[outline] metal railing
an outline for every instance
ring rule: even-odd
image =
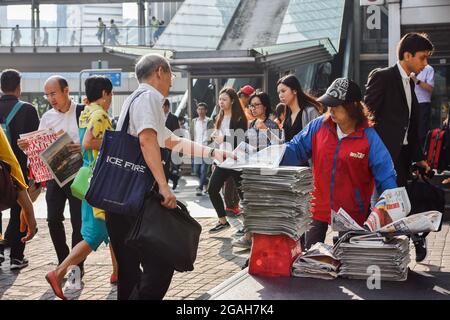
[[[0,46],[5,47],[27,47],[52,46],[56,47],[69,46],[75,47],[92,46],[102,46],[106,45],[111,46],[153,46],[165,29],[165,26],[156,27],[150,26],[145,27],[133,26],[111,28],[111,27],[102,28],[94,27],[50,27],[32,28],[26,27],[12,28],[0,28]]]

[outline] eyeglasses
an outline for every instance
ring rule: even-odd
[[[49,100],[47,99],[52,98],[56,96],[57,94],[57,92],[51,92],[53,93],[45,94],[44,93],[43,98]]]
[[[249,108],[255,108],[264,104],[260,103],[256,103],[258,104],[251,104],[250,103]]]

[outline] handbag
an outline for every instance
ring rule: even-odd
[[[0,196],[0,211],[8,209],[16,205],[17,201],[18,192],[13,180],[11,176],[11,168],[8,163],[4,162],[5,161],[0,160],[0,191],[1,189]]]
[[[89,188],[85,197],[86,201],[93,207],[102,209],[109,213],[113,213],[131,215],[138,215],[142,208],[144,202],[145,194],[149,191],[154,180],[141,152],[139,139],[127,133],[130,117],[129,113],[133,103],[144,91],[139,91],[131,101],[122,126],[121,131],[113,131],[107,130],[104,135],[101,147],[93,173]]]
[[[93,173],[93,169],[95,166],[96,161],[94,160],[92,161],[91,161],[90,165],[86,167],[85,166],[81,167],[76,175],[74,180],[70,187],[73,196],[81,200],[84,200],[87,192],[89,188],[91,178],[92,178]],[[88,153],[88,155],[93,153]]]
[[[169,265],[173,266],[174,270],[181,272],[190,271],[194,269],[193,265],[196,259],[200,235],[202,230],[201,226],[195,219],[191,217],[185,205],[177,200],[177,208],[173,209],[169,209],[161,205],[162,196],[154,191],[152,196],[146,198],[144,206],[129,236],[126,241],[127,245],[137,250],[144,258],[155,257],[164,261]]]

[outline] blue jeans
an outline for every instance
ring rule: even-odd
[[[203,188],[206,184],[207,176],[208,165],[203,159],[199,158],[194,158],[193,167],[194,172],[199,178],[199,188],[203,190]]]

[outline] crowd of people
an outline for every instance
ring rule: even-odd
[[[172,79],[170,62],[158,54],[147,54],[136,63],[135,72],[140,86],[124,101],[116,130],[120,130],[129,114],[128,134],[138,138],[141,152],[163,199],[160,204],[168,208],[176,207],[176,197],[167,180],[173,180],[173,189],[177,187],[179,166],[171,157],[180,152],[193,158],[193,167],[200,180],[195,195],[208,195],[218,217],[217,224],[208,232],[215,233],[231,228],[226,211],[239,212],[239,208],[230,198],[242,199],[241,172],[217,166],[227,158],[236,157],[232,152],[241,142],[246,142],[257,150],[276,144],[286,144],[286,150],[280,165],[311,166],[314,178],[314,189],[311,202],[312,224],[302,240],[303,248],[308,249],[317,242],[324,242],[332,211],[343,207],[357,223],[362,226],[370,211],[371,203],[384,190],[406,185],[411,173],[409,168],[413,163],[427,171],[431,170],[425,159],[423,148],[423,134],[429,124],[423,124],[434,82],[428,60],[434,46],[424,34],[408,33],[400,41],[398,47],[398,62],[392,67],[374,70],[369,76],[364,97],[359,86],[348,78],[336,78],[322,96],[315,97],[305,92],[295,74],[282,76],[276,84],[279,103],[273,109],[270,94],[246,85],[237,90],[228,86],[219,91],[217,115],[212,119],[207,117],[208,107],[206,103],[197,103],[197,118],[193,119],[187,139],[177,133],[178,119],[170,113],[168,97]],[[118,284],[118,299],[162,299],[168,289],[175,269],[157,256],[143,256],[127,247],[125,239],[136,222],[136,217],[106,212],[74,197],[68,185],[61,187],[53,181],[46,181],[47,223],[58,261],[58,267],[45,276],[56,296],[65,299],[62,287],[63,279],[70,266],[78,265],[83,276],[83,260],[103,243],[110,245],[113,270],[110,281]],[[24,255],[25,244],[37,232],[32,203],[27,192],[29,172],[25,155],[26,141],[19,138],[20,134],[46,128],[68,133],[74,142],[70,147],[72,153],[82,153],[84,166],[91,166],[97,157],[105,131],[113,128],[107,113],[112,101],[113,88],[110,80],[100,76],[89,77],[85,82],[85,105],[77,104],[70,99],[67,80],[55,74],[46,80],[43,91],[52,108],[39,120],[36,109],[24,102],[10,126],[10,141],[0,129],[0,159],[11,167],[11,175],[19,190],[17,205],[13,206],[5,238],[11,249],[11,269],[19,269],[29,265]],[[1,78],[0,120],[7,117],[19,100],[21,92],[19,71],[3,70]],[[72,228],[71,251],[67,244],[63,213],[66,201],[69,203]],[[422,261],[427,253],[425,237],[416,235],[411,238],[416,248],[416,261]],[[240,229],[234,245],[247,248],[251,246],[252,234]],[[4,247],[0,245],[0,262],[4,262]],[[21,219],[28,225],[24,233],[20,228]],[[229,208],[227,198],[235,206]],[[223,198],[220,191],[225,187]]]

